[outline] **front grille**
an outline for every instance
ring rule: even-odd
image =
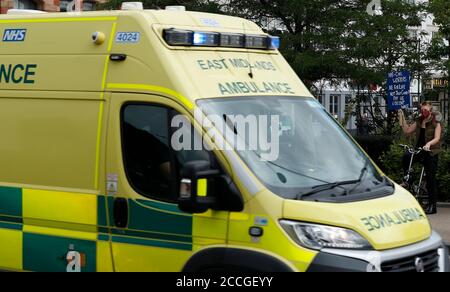
[[[382,272],[417,272],[416,263],[417,259],[421,259],[423,264],[424,270],[426,272],[439,272],[439,255],[438,250],[434,250],[420,254],[383,263],[381,267]]]

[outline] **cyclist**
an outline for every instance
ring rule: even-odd
[[[438,112],[434,112],[431,102],[427,101],[422,103],[420,116],[417,119],[414,124],[408,124],[402,110],[399,111],[399,118],[400,124],[405,135],[410,136],[415,135],[417,142],[416,147],[425,150],[416,157],[415,161],[420,161],[423,165],[425,169],[428,194],[429,196],[429,201],[428,208],[424,211],[429,215],[437,213],[437,186],[436,177],[438,166],[438,156],[441,151],[442,119],[442,115]],[[409,167],[409,163],[411,158],[411,153],[406,153],[403,158],[403,164],[404,172],[406,173]]]

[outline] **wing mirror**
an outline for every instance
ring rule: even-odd
[[[218,211],[229,211],[238,212],[242,211],[244,207],[244,203],[241,195],[230,178],[219,169],[212,169],[209,161],[193,161],[185,164],[182,170],[178,202],[180,210],[187,213],[196,214],[204,213],[211,209]]]

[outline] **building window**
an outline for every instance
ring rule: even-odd
[[[61,2],[60,0],[60,12],[67,12],[67,7],[70,1],[66,0],[62,0]]]
[[[88,1],[84,1],[83,4],[83,11],[94,11],[95,9],[95,3],[93,2]]]
[[[83,1],[83,5],[82,10],[85,11],[94,11],[95,9],[95,2],[93,1]],[[73,1],[71,0],[61,0],[60,3],[60,11],[63,12],[67,12],[67,8],[69,3]]]
[[[351,105],[353,102],[353,96],[349,94],[345,95],[345,102],[346,106]]]
[[[338,116],[339,114],[339,105],[340,95],[330,95],[330,97],[329,112],[334,116]]]
[[[31,0],[14,0],[14,8],[17,9],[29,9],[36,10],[37,8],[37,6],[35,2]]]

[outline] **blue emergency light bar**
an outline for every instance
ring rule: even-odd
[[[259,35],[250,35],[230,33],[204,32],[186,30],[172,29],[165,29],[163,32],[163,37],[167,44],[174,46],[212,47],[241,48],[268,50],[276,50],[280,48],[280,38],[275,36]]]

